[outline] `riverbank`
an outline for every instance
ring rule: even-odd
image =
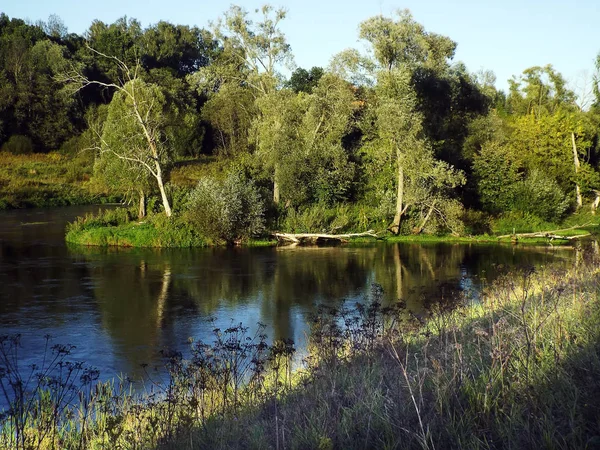
[[[0,210],[23,208],[96,204],[115,200],[104,193],[97,191],[89,181],[91,176],[93,163],[85,154],[73,158],[57,153],[21,155],[13,155],[8,152],[0,152]]]
[[[224,244],[218,241],[213,241],[202,236],[184,219],[175,217],[169,220],[157,215],[142,221],[133,221],[130,214],[128,218],[107,221],[100,216],[81,218],[68,227],[65,240],[70,243],[87,246],[155,247],[159,248],[219,246]],[[343,241],[353,245],[359,245],[376,242],[397,243],[415,243],[432,244],[436,243],[510,244],[563,246],[572,244],[576,239],[590,238],[599,233],[600,229],[599,225],[589,225],[584,228],[553,232],[544,237],[544,231],[540,231],[540,237],[522,236],[496,236],[490,235],[464,236],[442,235],[403,235],[395,236],[386,232],[380,232],[378,238],[368,237],[352,237]],[[283,243],[275,239],[267,237],[251,239],[238,243],[244,246],[276,246]],[[330,244],[336,240],[329,240]],[[290,242],[283,242],[284,246]]]
[[[27,404],[29,409],[16,408],[1,418],[0,446],[22,449],[12,441],[18,422],[20,435],[28,446],[78,448],[97,446],[115,448],[382,448],[546,448],[591,448],[598,438],[597,425],[600,415],[600,282],[597,255],[589,256],[569,270],[547,267],[535,271],[528,269],[506,274],[476,298],[431,299],[434,306],[426,315],[414,316],[401,304],[385,308],[377,301],[382,293],[376,285],[372,293],[372,302],[363,307],[333,308],[321,307],[313,319],[309,352],[301,368],[293,369],[293,346],[291,342],[267,343],[262,327],[253,336],[241,325],[214,331],[214,342],[194,343],[190,355],[167,354],[170,379],[165,383],[151,383],[153,392],[139,398],[130,392],[126,381],[97,385],[94,371],[84,366],[66,364],[70,349],[60,346],[53,349],[62,367],[69,367],[70,380],[82,376],[83,387],[71,392],[64,378],[40,387],[46,393]],[[3,337],[0,355],[10,355],[12,340]],[[1,379],[8,382],[15,372],[2,372]],[[0,359],[2,367],[11,359]]]

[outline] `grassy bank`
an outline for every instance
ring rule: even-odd
[[[91,246],[149,247],[169,248],[174,247],[205,247],[211,243],[198,233],[191,225],[176,217],[169,219],[160,214],[152,215],[142,221],[134,220],[134,213],[130,210],[121,208],[116,210],[105,211],[80,217],[68,225],[65,240],[72,244]]]
[[[97,192],[89,182],[91,176],[92,164],[85,155],[74,157],[69,157],[56,153],[42,154],[16,155],[6,152],[0,152],[0,209],[31,207],[61,206],[98,203],[107,197],[101,192]]]
[[[124,214],[109,213],[105,218],[105,213],[80,218],[68,227],[66,238],[67,242],[81,245],[94,246],[157,247],[199,247],[215,245],[222,245],[223,241],[214,241],[200,235],[193,225],[186,220],[185,216],[175,216],[169,219],[160,214],[152,214],[142,221],[133,220],[135,213],[131,210]],[[590,221],[587,226],[560,232],[553,232],[551,237],[519,237],[515,242],[511,236],[501,237],[487,234],[470,236],[420,234],[396,235],[381,231],[377,240],[389,243],[451,243],[468,244],[472,243],[497,244],[550,245],[555,246],[572,244],[573,235],[580,239],[599,235],[600,227]],[[244,240],[240,245],[249,246],[274,246],[279,244],[275,239],[266,237]],[[373,237],[357,237],[349,239],[349,243],[358,245],[376,242]],[[554,225],[554,227],[573,227],[578,225],[572,220],[570,225]],[[591,219],[587,216],[579,219]],[[564,240],[556,236],[565,236]],[[591,220],[598,220],[592,215]]]
[[[436,305],[427,316],[415,317],[400,304],[385,308],[377,302],[382,292],[374,285],[371,303],[361,307],[320,308],[313,319],[309,353],[301,367],[292,372],[293,346],[289,341],[267,344],[262,327],[252,336],[241,324],[214,331],[214,342],[195,342],[189,355],[166,354],[170,377],[166,383],[152,384],[152,391],[140,397],[131,394],[125,381],[107,384],[95,383],[98,374],[82,365],[68,364],[69,347],[52,347],[54,364],[61,364],[63,378],[33,377],[24,391],[36,394],[10,397],[16,407],[1,417],[0,447],[17,448],[279,448],[554,448],[559,449],[594,448],[600,438],[600,275],[596,257],[589,257],[568,271],[545,267],[507,274],[477,298],[456,298]],[[14,340],[4,337],[0,349],[0,379],[9,392],[21,392],[10,369]],[[47,362],[37,369],[47,374],[53,373]],[[68,381],[81,377],[82,387]],[[17,433],[24,446],[14,441]]]

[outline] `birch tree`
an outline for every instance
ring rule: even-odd
[[[172,119],[178,112],[169,103],[158,85],[144,82],[139,75],[139,64],[132,68],[117,58],[102,54],[92,49],[94,53],[110,60],[118,66],[124,78],[124,83],[109,83],[89,79],[82,71],[75,68],[64,76],[64,81],[73,83],[78,90],[91,85],[102,86],[114,90],[115,94],[110,104],[98,151],[102,157],[119,159],[131,173],[139,172],[153,177],[160,194],[165,214],[169,217],[173,214],[166,190],[166,170],[172,156],[172,151],[168,142],[166,130],[167,121]]]

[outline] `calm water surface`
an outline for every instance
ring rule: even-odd
[[[476,292],[483,280],[489,281],[508,268],[525,265],[541,265],[558,260],[571,265],[575,255],[573,249],[517,248],[508,246],[403,244],[356,247],[162,250],[144,249],[106,249],[71,246],[64,243],[64,227],[67,222],[88,211],[96,211],[99,207],[74,207],[0,212],[0,334],[22,333],[23,341],[20,357],[23,365],[35,362],[43,353],[44,335],[51,334],[55,342],[76,345],[74,357],[99,368],[105,378],[121,374],[141,375],[141,363],[160,365],[160,349],[188,349],[188,338],[209,339],[212,328],[240,322],[252,326],[259,322],[266,324],[269,338],[292,338],[301,346],[308,329],[305,321],[316,303],[336,304],[344,300],[360,301],[368,297],[372,283],[382,284],[387,300],[403,299],[414,312],[422,311],[429,302],[450,300],[466,290]]]

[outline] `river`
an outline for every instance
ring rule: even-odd
[[[337,304],[345,300],[353,302],[367,300],[373,283],[382,285],[387,302],[401,298],[414,313],[422,312],[431,302],[453,302],[465,292],[477,294],[480,287],[508,269],[525,265],[540,266],[557,260],[571,265],[575,257],[574,249],[529,248],[500,245],[467,245],[379,244],[355,246],[288,248],[179,249],[175,250],[83,247],[66,245],[63,238],[65,224],[78,216],[99,208],[89,206],[0,212],[0,334],[22,334],[19,362],[22,368],[39,361],[44,352],[44,335],[52,335],[53,342],[76,345],[72,358],[98,367],[104,379],[124,374],[136,377],[142,374],[141,365],[161,366],[160,349],[186,350],[190,338],[210,340],[212,329],[242,322],[253,328],[258,322],[265,323],[269,338],[293,338],[300,348],[308,331],[307,318],[317,303]]]

